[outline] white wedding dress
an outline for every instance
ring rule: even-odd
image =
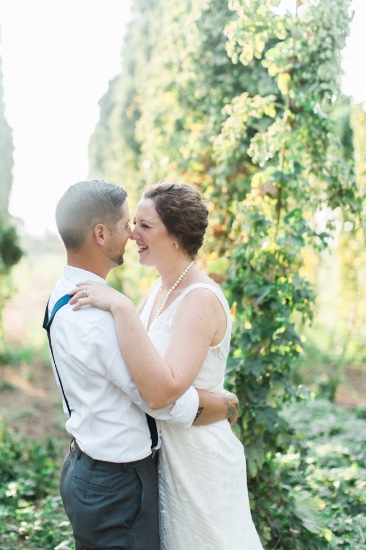
[[[159,489],[161,550],[262,550],[262,546],[251,517],[247,488],[246,466],[243,446],[233,433],[228,421],[224,420],[211,425],[184,429],[161,422],[162,446],[159,461]],[[176,310],[188,292],[196,288],[207,288],[213,291],[222,304],[227,316],[227,329],[223,340],[220,344],[210,348],[194,384],[196,388],[217,392],[222,392],[226,361],[229,350],[231,331],[231,316],[227,302],[221,290],[213,284],[196,283],[186,288],[171,305],[164,310],[150,325],[149,335],[159,353],[163,354],[168,344]],[[140,317],[146,326],[149,315],[159,284],[154,284]]]

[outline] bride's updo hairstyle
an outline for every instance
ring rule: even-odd
[[[203,244],[205,232],[208,224],[208,209],[199,192],[193,186],[184,183],[160,182],[143,192],[143,199],[152,199],[155,204],[155,208],[160,218],[164,224],[169,234],[175,238],[182,249],[193,259]]]

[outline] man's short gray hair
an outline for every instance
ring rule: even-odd
[[[121,218],[121,206],[125,201],[128,193],[120,186],[112,182],[101,180],[89,180],[79,182],[69,187],[58,202],[56,209],[56,222],[58,230],[66,248],[72,250],[79,250],[84,243],[88,232],[100,223],[105,225],[112,230]]]

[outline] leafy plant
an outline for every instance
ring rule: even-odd
[[[364,511],[365,505],[366,465],[366,427],[364,419],[360,419],[352,412],[343,410],[326,400],[316,399],[287,405],[280,414],[301,437],[308,447],[302,469],[298,470],[296,466],[286,472],[287,483],[291,486],[291,491],[302,495],[305,490],[318,505],[317,518],[324,537],[324,548],[343,548],[349,550],[364,548],[365,542],[365,518]],[[299,464],[299,455],[294,454],[292,462]],[[282,456],[275,459],[281,462]]]
[[[58,483],[61,455],[60,449],[55,440],[48,438],[40,442],[35,442],[25,439],[19,439],[16,434],[8,431],[3,424],[0,428],[0,477],[2,482],[0,488],[0,542],[2,548],[12,549],[18,548],[21,540],[22,546],[37,549],[54,549],[56,545],[67,539],[73,545],[70,526],[63,509],[58,489]]]
[[[229,54],[235,63],[240,62],[247,66],[257,57],[276,84],[268,96],[241,94],[225,107],[227,118],[214,144],[217,162],[241,156],[246,172],[247,194],[240,200],[232,202],[228,208],[233,220],[230,235],[233,245],[229,251],[230,267],[224,284],[234,315],[232,350],[228,367],[228,383],[240,397],[244,407],[238,433],[245,446],[251,487],[273,484],[273,462],[277,453],[283,453],[297,441],[279,413],[283,405],[296,391],[290,383],[292,370],[303,352],[303,343],[298,331],[299,319],[304,322],[312,320],[315,294],[302,272],[304,251],[308,248],[319,250],[326,248],[331,241],[336,207],[350,218],[361,210],[351,162],[342,146],[332,117],[334,97],[339,94],[338,83],[340,52],[347,36],[348,2],[332,2],[332,16],[327,2],[308,3],[295,14],[276,15],[277,1],[242,1],[230,2],[231,8],[237,12],[237,18],[226,26]],[[310,494],[299,496],[284,485],[274,485],[282,489],[275,495],[274,490],[260,510],[253,511],[261,532],[270,523],[271,533],[267,543],[297,546],[289,524],[297,525],[293,514],[304,524],[294,528],[301,533],[302,545],[310,544],[309,532],[320,533],[303,512],[296,512],[310,499]],[[282,539],[277,517],[272,518],[270,511],[273,499],[285,506],[288,525],[286,544]],[[328,230],[318,230],[313,216],[315,210],[328,212]],[[227,168],[226,187],[230,186],[228,179],[236,165],[232,162]],[[311,32],[313,21],[317,21],[316,32]]]

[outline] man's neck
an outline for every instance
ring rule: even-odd
[[[110,270],[110,267],[103,264],[103,262],[97,261],[99,262],[93,261],[93,258],[86,258],[82,255],[68,252],[67,255],[67,265],[87,271],[95,274],[104,279],[106,278]]]

